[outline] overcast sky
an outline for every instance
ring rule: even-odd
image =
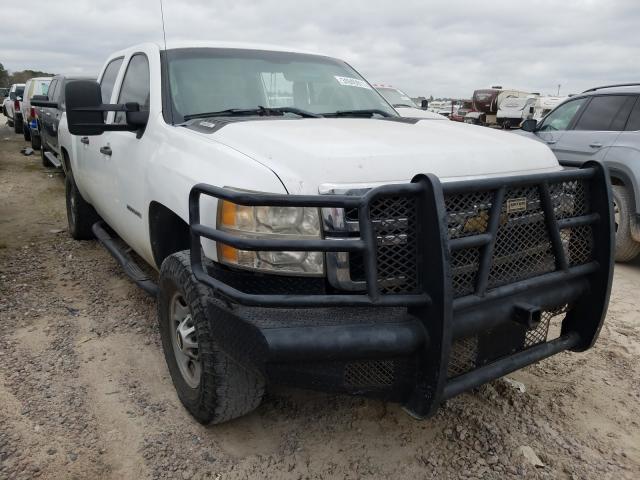
[[[168,47],[173,41],[214,40],[256,42],[292,46],[336,56],[346,60],[372,82],[393,84],[411,95],[469,97],[474,89],[497,85],[555,95],[559,83],[563,94],[575,93],[596,85],[640,80],[640,0],[620,0],[466,1],[450,0],[439,2],[401,0],[389,1],[364,0],[334,1],[312,0],[163,0]],[[97,74],[108,54],[116,50],[145,41],[162,42],[159,0],[33,0],[27,3],[9,0],[3,3],[0,32],[0,62],[11,71],[28,68],[59,73]]]

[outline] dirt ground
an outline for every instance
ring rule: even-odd
[[[22,138],[4,125],[0,127],[0,479],[146,479],[150,478],[205,479],[453,478],[640,479],[640,360],[640,262],[617,266],[610,312],[597,345],[585,354],[561,354],[510,376],[527,387],[524,393],[502,379],[447,402],[432,420],[413,420],[396,405],[362,399],[287,389],[272,389],[261,407],[250,415],[224,425],[205,427],[195,422],[180,405],[166,368],[156,326],[155,303],[126,279],[109,255],[94,242],[71,241],[66,231],[63,175],[42,166],[38,152],[31,156],[21,155]]]

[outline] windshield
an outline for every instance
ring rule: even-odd
[[[403,92],[397,89],[393,88],[381,88],[376,89],[380,92],[387,101],[393,105],[400,105],[417,108],[417,106],[409,96]]]
[[[350,66],[338,60],[323,56],[285,52],[233,49],[201,48],[167,50],[166,58],[170,90],[171,107],[175,122],[183,122],[185,116],[193,116],[206,112],[217,112],[233,109],[252,109],[260,106],[268,108],[289,107],[317,114],[328,114],[349,110],[379,110],[394,116],[398,115],[371,86]]]

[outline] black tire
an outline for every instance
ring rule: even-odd
[[[49,161],[46,157],[45,154],[47,150],[46,148],[46,144],[45,143],[41,141],[41,145],[40,152],[41,160],[43,167],[50,167],[52,166]]]
[[[633,260],[640,252],[640,243],[635,241],[632,236],[631,226],[633,207],[631,192],[625,187],[620,185],[613,185],[613,192],[616,234],[615,237],[615,260],[619,262],[627,262]]]
[[[76,240],[89,240],[94,238],[91,228],[94,223],[100,220],[100,218],[93,207],[82,197],[76,185],[72,174],[69,172],[65,179],[65,186],[68,228],[69,232],[72,238]]]
[[[190,265],[190,255],[187,250],[168,256],[162,264],[159,281],[158,308],[158,319],[164,353],[170,374],[180,400],[193,417],[202,424],[221,423],[244,415],[258,407],[262,400],[265,390],[265,378],[259,371],[240,364],[221,350],[211,332],[211,326],[215,319],[210,319],[206,312],[207,300],[213,298],[212,291],[194,278]],[[198,363],[199,374],[195,383],[193,378],[187,379],[183,373],[175,355],[182,355],[174,344],[179,337],[173,305],[177,300],[183,308],[188,307],[190,327],[194,327],[197,357],[194,361]]]
[[[32,133],[31,136],[31,146],[33,150],[41,150],[41,139],[40,135],[37,135]]]
[[[23,136],[25,141],[29,142],[31,139],[31,135],[30,128],[27,124],[26,128],[23,123]]]
[[[13,127],[14,125],[14,132],[17,134],[23,133],[23,125],[21,120],[18,120],[14,113]]]

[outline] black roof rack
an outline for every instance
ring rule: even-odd
[[[600,86],[589,89],[584,91],[583,93],[585,93],[595,91],[601,89],[616,87],[638,86],[640,86],[640,83],[623,83],[621,84],[616,84]]]

